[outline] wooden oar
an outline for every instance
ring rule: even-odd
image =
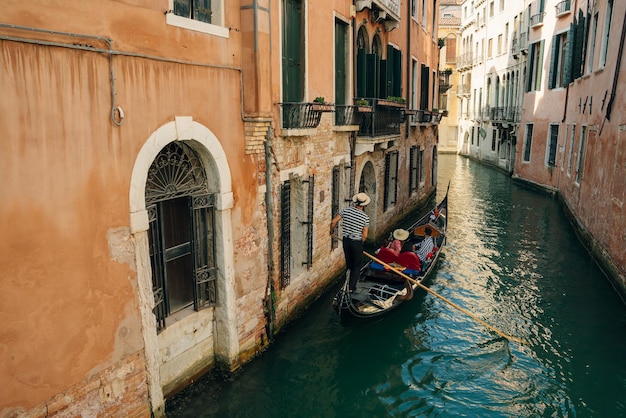
[[[432,290],[418,281],[405,274],[401,271],[380,260],[374,256],[364,251],[363,253],[370,258],[393,271],[397,274],[409,281],[416,284],[423,289],[462,312],[474,319],[483,325],[506,339],[517,342],[522,344],[529,345],[527,341],[507,334],[494,327],[467,310],[463,308]]]

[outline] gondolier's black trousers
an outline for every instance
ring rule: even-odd
[[[349,284],[349,288],[352,292],[356,289],[356,285],[362,265],[363,255],[363,241],[359,240],[352,240],[344,236],[343,241],[343,248],[346,261],[346,268],[350,271]]]

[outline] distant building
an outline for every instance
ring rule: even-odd
[[[462,144],[459,139],[458,121],[461,117],[457,89],[459,85],[459,78],[456,70],[458,41],[460,34],[459,30],[461,26],[461,8],[462,0],[442,0],[439,5],[439,26],[440,52],[439,85],[439,107],[447,116],[442,119],[439,126],[439,152],[457,153],[461,150]]]
[[[524,72],[526,60],[527,39],[525,1],[497,0],[465,0],[462,4],[461,40],[458,49],[460,54],[456,64],[460,79],[457,91],[461,107],[461,118],[459,122],[459,137],[462,142],[461,153],[512,173],[514,168],[517,136],[521,112]]]
[[[345,269],[340,242],[328,233],[330,220],[358,190],[370,194],[371,240],[379,239],[411,211],[421,208],[436,191],[439,111],[437,1],[358,0],[354,2],[287,0],[271,2],[164,0],[123,0],[103,2],[65,1],[62,7],[51,7],[47,0],[3,4],[0,32],[1,143],[0,258],[1,301],[3,308],[0,409],[1,416],[164,416],[165,399],[216,366],[232,371],[258,353],[281,327],[296,315]]]

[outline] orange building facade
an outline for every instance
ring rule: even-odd
[[[0,207],[0,296],[2,324],[0,328],[0,416],[164,416],[166,398],[216,366],[233,371],[264,348],[279,329],[336,279],[345,267],[340,244],[327,232],[330,221],[358,190],[370,194],[371,240],[378,240],[411,211],[422,207],[435,192],[439,113],[435,111],[438,92],[437,0],[382,0],[328,1],[282,0],[240,1],[142,0],[34,1],[5,3],[0,21],[0,137],[5,150],[0,156],[2,181]]]

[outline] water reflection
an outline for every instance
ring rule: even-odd
[[[450,183],[449,241],[430,286],[434,290],[504,332],[530,341],[528,346],[510,342],[426,292],[417,294],[412,302],[380,321],[363,326],[345,327],[338,323],[330,306],[332,290],[275,342],[271,348],[231,380],[207,379],[168,404],[168,416],[210,417],[352,417],[473,416],[514,417],[626,416],[626,309],[575,237],[556,199],[512,183],[508,176],[457,156],[439,157],[439,185]]]

